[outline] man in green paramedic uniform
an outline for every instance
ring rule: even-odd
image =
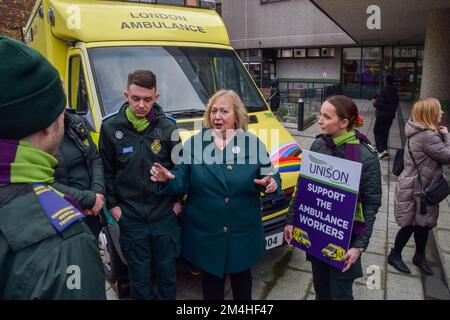
[[[176,129],[175,123],[166,116],[161,108],[156,102],[159,95],[156,90],[156,76],[149,70],[137,70],[129,74],[127,88],[124,94],[127,101],[118,113],[103,121],[100,135],[99,146],[105,169],[106,201],[111,214],[119,222],[120,232],[120,244],[128,264],[132,299],[176,299],[176,276],[175,261],[180,249],[179,230],[174,205],[178,197],[156,195],[156,184],[150,181],[150,169],[155,161],[169,167],[174,166],[171,157],[172,150],[179,141],[177,137],[173,142],[172,134]],[[151,265],[156,266],[156,274],[158,278],[158,293],[154,292],[151,281]]]
[[[59,74],[55,68],[35,50],[20,42],[4,37],[0,37],[0,85],[0,295],[0,299],[105,299],[105,279],[97,242],[87,226],[80,222],[84,217],[74,199],[57,191],[50,186],[54,181],[54,169],[58,163],[54,156],[57,152],[64,133],[64,110],[66,101]]]

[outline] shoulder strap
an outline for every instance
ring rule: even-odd
[[[68,124],[73,131],[81,141],[85,141],[88,139],[89,131],[87,127],[85,119],[79,116],[74,114],[66,113],[67,124]]]
[[[418,174],[419,183],[420,183],[422,191],[423,193],[423,185],[421,179],[420,172],[418,168],[417,164],[413,155],[411,151],[410,146],[409,137],[407,140],[408,151],[413,162],[413,164]]]

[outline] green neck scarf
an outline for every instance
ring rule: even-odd
[[[0,183],[12,184],[13,183],[37,183],[41,182],[49,184],[54,182],[54,168],[57,164],[56,158],[49,154],[36,148],[30,143],[26,141],[0,140],[0,147],[1,151],[0,160]]]
[[[342,145],[345,144],[358,144],[359,146],[360,142],[359,139],[356,138],[355,131],[353,130],[351,130],[339,136],[333,138],[333,141],[337,147]]]
[[[125,113],[128,120],[132,125],[136,131],[141,132],[145,130],[150,124],[150,123],[146,117],[142,117],[142,118],[136,116],[129,106],[125,109]]]
[[[84,218],[82,211],[75,199],[68,195],[63,194],[48,185],[54,182],[54,168],[58,162],[53,156],[34,147],[31,143],[24,141],[0,139],[0,184],[16,184],[23,183],[32,185],[34,193],[50,222],[57,231],[61,233],[74,223],[80,221]]]

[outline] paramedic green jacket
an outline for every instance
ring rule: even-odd
[[[129,218],[143,222],[153,222],[173,214],[172,207],[177,198],[173,196],[166,196],[156,195],[156,184],[150,180],[150,170],[155,161],[160,163],[165,167],[172,169],[171,152],[175,145],[179,143],[175,122],[166,117],[160,105],[154,104],[155,117],[144,131],[138,133],[127,119],[125,111],[129,104],[124,104],[118,113],[104,120],[101,129],[99,143],[99,149],[104,163],[107,207],[109,209],[117,206],[121,207],[123,214]]]
[[[62,232],[58,232],[52,225],[34,192],[31,184],[0,185],[0,299],[106,299],[104,272],[98,249],[97,241],[84,223],[76,222]]]

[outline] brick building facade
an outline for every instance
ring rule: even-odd
[[[28,19],[36,0],[0,0],[0,35],[4,36],[8,36],[20,40],[21,36],[20,27],[24,27]]]

